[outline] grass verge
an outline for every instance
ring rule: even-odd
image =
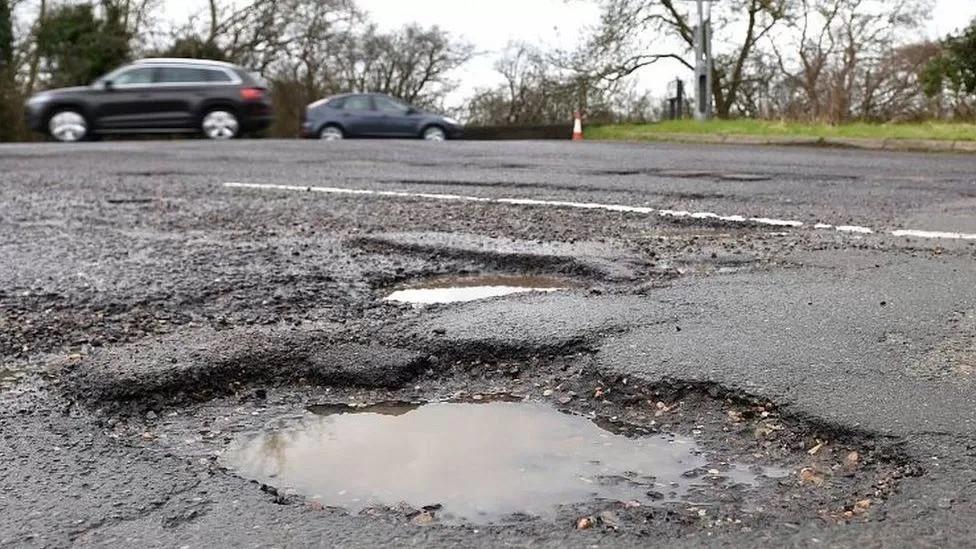
[[[839,125],[777,121],[749,120],[716,120],[705,122],[690,120],[680,120],[646,124],[629,124],[593,126],[586,129],[587,138],[611,140],[653,140],[666,139],[669,134],[766,136],[808,138],[846,138],[966,141],[976,141],[976,124],[937,122],[886,124],[854,123]]]

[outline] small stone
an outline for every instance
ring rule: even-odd
[[[553,394],[553,390],[549,389],[547,389],[543,391],[543,396],[548,397],[552,395]]]
[[[568,404],[572,401],[572,397],[568,395],[567,395],[560,397],[558,400],[559,403],[564,405]]]
[[[647,497],[652,500],[661,500],[665,498],[665,496],[663,493],[656,491],[648,491],[646,494]]]
[[[419,526],[424,526],[429,525],[435,522],[435,516],[433,512],[427,511],[422,511],[413,517],[411,520],[412,523]]]
[[[325,507],[320,501],[316,500],[312,500],[307,503],[307,507],[312,510],[317,511],[321,511],[325,509]]]
[[[855,514],[862,514],[867,512],[872,504],[871,499],[862,499],[855,503],[853,510]]]
[[[950,509],[952,506],[952,501],[949,497],[944,497],[938,499],[937,506],[941,509]]]
[[[799,471],[799,477],[801,482],[817,486],[821,486],[824,482],[824,476],[811,467],[805,467]]]
[[[585,516],[587,517],[582,517],[577,520],[576,525],[576,530],[582,530],[589,529],[593,527],[595,522],[594,518],[589,516]]]
[[[154,411],[150,411],[146,413],[146,419],[151,421],[157,419],[158,416]]]
[[[442,335],[446,333],[446,329],[444,328],[434,328],[432,331],[433,333],[438,335]]]
[[[859,453],[855,451],[850,451],[845,457],[844,462],[845,466],[849,469],[854,469],[859,466],[860,461],[860,457]]]

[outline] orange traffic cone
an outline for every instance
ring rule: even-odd
[[[574,113],[575,122],[574,120],[574,126],[572,138],[573,141],[581,141],[584,139],[582,127],[581,115],[578,111]]]

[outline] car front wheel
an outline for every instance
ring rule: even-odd
[[[217,140],[222,140],[231,139],[237,136],[240,126],[237,118],[232,112],[221,110],[214,110],[209,112],[203,117],[202,124],[202,131],[207,138]]]
[[[48,124],[48,130],[50,135],[56,140],[62,142],[76,142],[84,139],[88,133],[88,125],[84,116],[78,112],[71,110],[63,110],[54,113],[49,119]]]

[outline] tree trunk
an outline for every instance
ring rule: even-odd
[[[40,61],[40,51],[37,49],[36,44],[32,53],[29,68],[28,78],[25,89],[25,95],[30,96],[34,92]],[[47,0],[41,0],[40,2],[37,20],[35,24],[35,32],[46,16],[47,12]]]

